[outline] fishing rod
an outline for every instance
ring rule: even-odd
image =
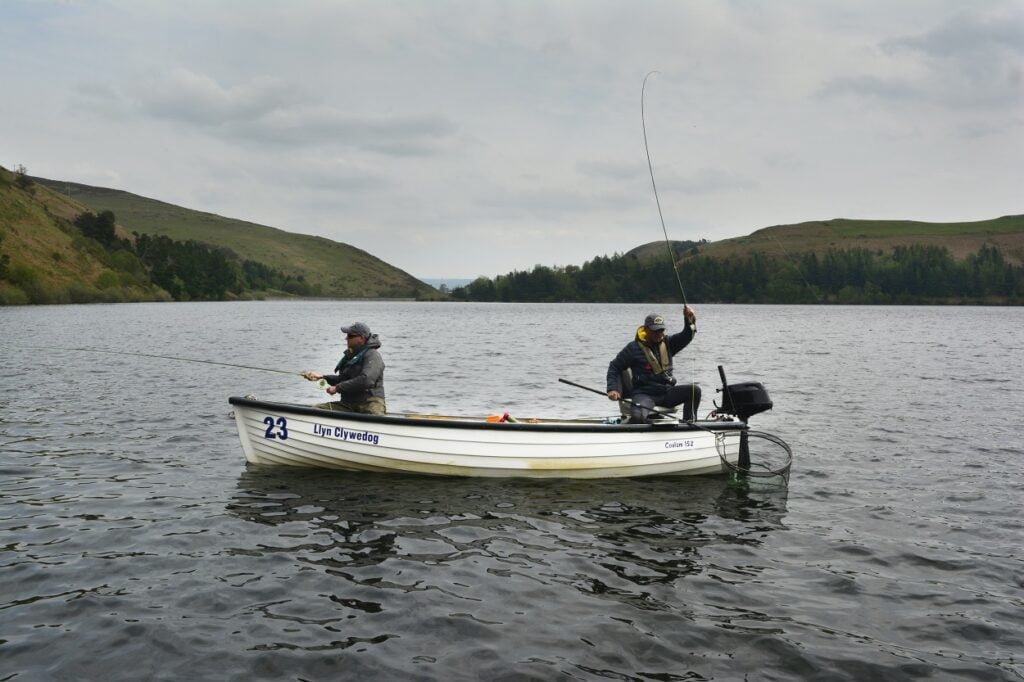
[[[641,96],[641,115],[644,143],[651,181],[663,234],[670,259],[684,304],[684,306],[688,305],[680,274],[676,262],[676,258],[669,239],[656,186],[655,177],[653,171],[653,167],[649,150],[646,128],[644,110],[644,99],[646,84],[649,77],[654,74],[661,72],[655,71],[649,71],[643,80]]]
[[[647,81],[651,75],[661,72],[651,71],[646,74],[642,84],[641,97],[641,118],[645,151],[651,180],[661,225],[670,262],[674,272],[684,305],[684,319],[691,329],[691,333],[695,334],[697,330],[695,317],[686,320],[686,312],[690,311],[673,249],[669,239],[657,190],[646,130],[645,115],[645,91]],[[695,389],[691,394],[691,404],[695,403]],[[698,416],[694,408],[693,413],[694,420]]]
[[[305,377],[304,373],[300,372],[222,362],[189,358],[134,352],[118,351],[90,348],[73,348],[46,346],[22,346],[22,348],[37,350],[51,350],[108,354],[143,357],[222,366],[268,372]]]
[[[620,397],[616,402],[624,403],[652,411],[664,414],[675,414],[677,410],[673,410],[657,406],[649,407],[637,405],[634,401],[628,398]],[[562,378],[558,378],[559,382],[569,385],[607,397],[607,393],[598,389],[582,385],[572,381]]]

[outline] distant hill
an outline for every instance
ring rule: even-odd
[[[641,258],[661,258],[667,261],[668,257],[668,251],[665,240],[659,240],[654,242],[650,242],[634,248],[624,254],[627,256],[635,256]],[[670,240],[671,249],[677,258],[682,258],[694,249],[708,243],[707,240],[695,241],[688,241]]]
[[[425,278],[421,280],[435,288],[439,288],[443,285],[449,289],[453,289],[457,287],[464,286],[474,280],[468,278]]]
[[[744,236],[703,244],[698,247],[700,255],[716,258],[722,258],[759,253],[770,257],[789,258],[804,253],[813,252],[820,256],[830,249],[866,248],[875,251],[890,252],[897,246],[919,245],[944,247],[958,260],[975,253],[985,244],[992,244],[998,247],[1008,262],[1024,263],[1024,215],[1011,215],[989,220],[966,222],[936,223],[902,220],[866,220],[836,219],[766,227]]]
[[[436,290],[409,274],[358,248],[321,237],[292,233],[275,228],[190,209],[123,191],[37,177],[33,179],[39,184],[95,212],[110,210],[116,215],[118,224],[130,232],[165,236],[178,241],[193,240],[227,248],[244,259],[252,260],[290,275],[303,275],[306,281],[324,297],[410,298],[438,296]]]
[[[932,245],[946,248],[957,260],[973,254],[985,243],[997,245],[1009,262],[1024,263],[1024,215],[1012,215],[984,221],[940,223],[900,220],[875,220],[835,219],[761,228],[748,235],[716,241],[671,241],[673,250],[680,259],[699,255],[721,258],[759,253],[768,257],[789,258],[814,251],[819,257],[830,249],[862,248],[887,252],[897,246]],[[665,240],[658,240],[634,248],[623,255],[667,259]]]
[[[626,302],[678,300],[685,288],[692,301],[730,303],[963,304],[1021,305],[1024,298],[1024,216],[1017,215],[982,221],[954,223],[926,223],[911,221],[831,220],[763,228],[747,236],[714,242],[670,242],[672,251],[681,267],[669,268],[669,253],[664,241],[649,242],[621,255],[597,257],[579,266],[536,267],[530,272],[512,272],[492,279],[481,278],[451,292],[455,300],[556,302],[563,301]]]
[[[641,287],[634,296],[650,296],[664,279],[662,270],[646,271],[668,257],[664,240],[642,244],[621,256],[623,272],[607,271],[609,259],[596,257],[590,265],[541,268],[523,280],[525,273],[469,282],[456,279],[421,281],[361,250],[345,244],[185,208],[118,190],[48,179],[21,177],[0,167],[0,303],[142,300],[167,300],[168,290],[155,286],[132,258],[104,252],[102,245],[82,236],[73,221],[83,212],[113,211],[119,237],[130,237],[132,232],[183,241],[193,240],[228,250],[242,259],[311,285],[300,289],[284,288],[293,294],[338,297],[445,298],[434,286],[446,285],[461,297],[476,300],[625,300],[624,282]],[[946,278],[954,267],[969,273],[995,272],[1005,264],[1018,268],[1024,261],[1024,215],[1012,215],[985,221],[938,223],[898,220],[825,220],[762,228],[746,236],[716,241],[670,241],[685,278],[696,278],[687,287],[708,300],[773,301],[794,300],[779,272],[795,280],[798,289],[809,294],[812,281],[828,300],[852,301],[813,279],[814,260],[836,252],[865,253],[882,269],[899,255],[897,247],[932,250],[931,255],[915,251],[926,267],[941,266]],[[776,281],[761,284],[762,289],[731,293],[747,277],[744,263],[751,258],[779,262],[771,268]],[[959,297],[937,286],[935,297],[950,300],[1018,300],[1019,293],[998,294],[997,288]],[[926,293],[894,294],[888,301],[924,300]],[[276,295],[277,287],[251,286],[256,295]],[[883,300],[859,284],[864,300]],[[948,252],[949,265],[935,259],[934,251]],[[512,291],[513,280],[526,287],[525,293]],[[820,267],[835,269],[826,258]],[[969,261],[967,269],[953,263]],[[712,275],[722,280],[711,286]]]

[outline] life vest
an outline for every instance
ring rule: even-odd
[[[652,372],[656,376],[665,375],[666,379],[672,380],[672,360],[668,350],[668,345],[664,338],[657,346],[658,354],[656,355],[654,351],[646,342],[646,328],[642,326],[637,331],[637,336],[638,344],[643,353]]]
[[[354,365],[359,361],[369,348],[365,343],[360,349],[360,350],[348,357],[343,356],[339,361],[335,369],[336,372],[341,372],[346,368]]]

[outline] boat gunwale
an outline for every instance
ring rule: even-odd
[[[427,414],[412,416],[375,415],[329,410],[289,403],[281,403],[250,398],[231,396],[228,402],[234,406],[248,407],[341,421],[348,421],[433,428],[452,428],[456,429],[576,432],[647,432],[655,430],[659,432],[687,432],[696,431],[735,432],[748,430],[748,425],[738,420],[726,421],[699,421],[695,424],[684,422],[671,422],[667,424],[623,424],[593,423],[508,422],[466,421],[470,419],[485,419],[481,417],[465,417]]]

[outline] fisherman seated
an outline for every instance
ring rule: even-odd
[[[682,404],[684,411],[683,420],[690,421],[695,419],[701,396],[700,387],[696,384],[677,385],[673,372],[672,358],[692,340],[696,329],[695,314],[687,304],[684,308],[685,325],[682,331],[666,337],[664,317],[657,314],[649,314],[636,332],[634,340],[625,346],[609,364],[607,375],[607,395],[610,400],[622,401],[623,397],[629,396],[628,410],[631,423],[647,422],[653,413],[665,411],[655,407],[672,408]],[[619,402],[624,415],[628,405]],[[628,371],[629,385],[624,379]]]

